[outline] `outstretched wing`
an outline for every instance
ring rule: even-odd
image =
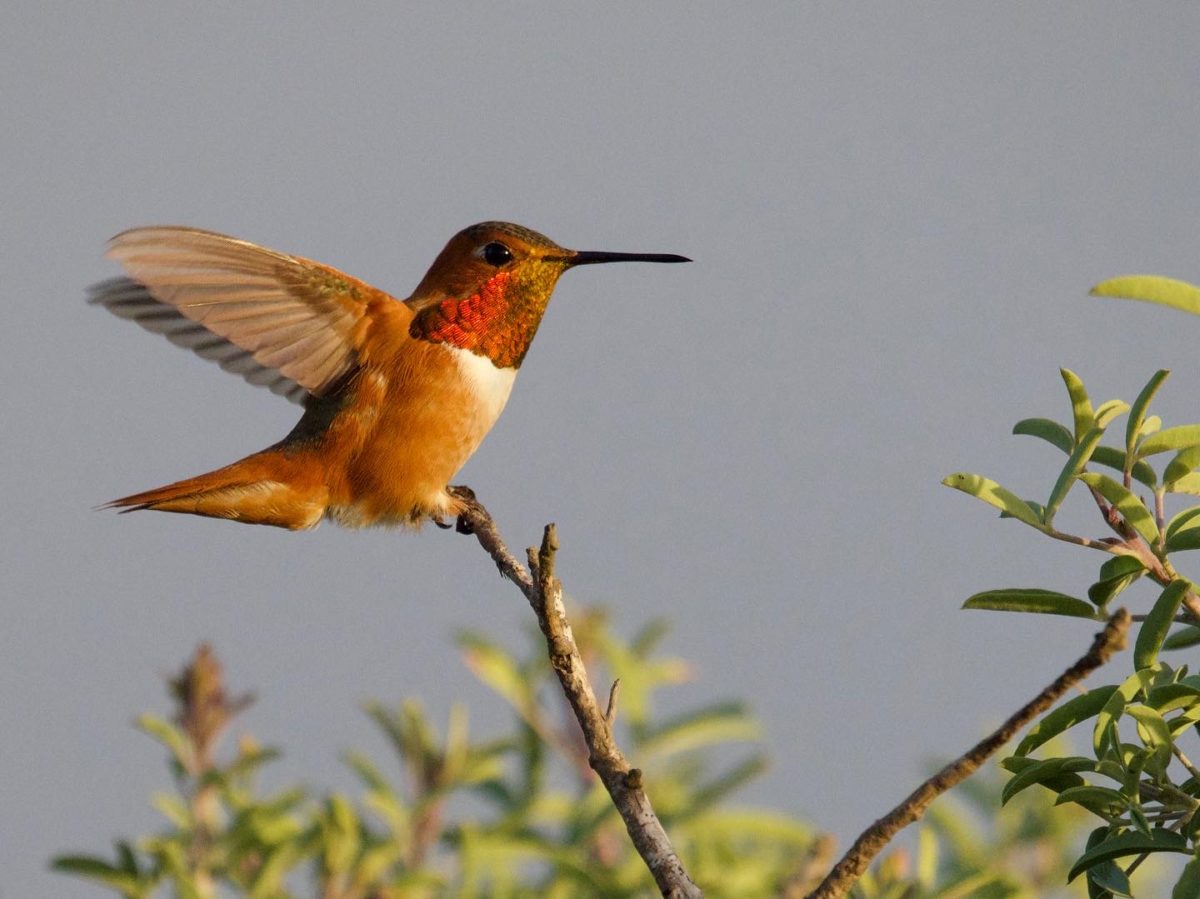
[[[368,305],[373,301],[394,301],[389,295],[332,268],[213,232],[181,227],[146,227],[123,232],[112,239],[106,255],[120,262],[131,277],[110,279],[91,288],[90,300],[219,364],[224,368],[299,403],[307,392],[321,396],[355,366],[366,330]]]

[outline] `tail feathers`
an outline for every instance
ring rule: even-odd
[[[268,450],[214,471],[168,485],[117,499],[103,505],[102,509],[116,509],[123,513],[144,510],[184,513],[287,528],[295,530],[315,527],[324,515],[328,501],[328,490],[320,483],[304,477],[296,462],[275,451]]]

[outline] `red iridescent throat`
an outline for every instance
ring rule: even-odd
[[[498,368],[519,367],[540,321],[542,309],[533,310],[514,300],[511,288],[512,272],[502,271],[492,276],[478,292],[464,298],[448,298],[422,311],[414,321],[410,330],[413,336],[437,343],[445,343],[488,357]]]

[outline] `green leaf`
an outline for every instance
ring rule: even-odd
[[[1178,452],[1164,470],[1163,475],[1164,484],[1170,484],[1181,479],[1200,465],[1200,445],[1186,447]]]
[[[1200,506],[1193,506],[1174,515],[1167,524],[1165,530],[1166,539],[1168,544],[1172,541],[1173,537],[1182,529],[1200,526]]]
[[[1097,446],[1093,452],[1091,462],[1124,472],[1127,458],[1125,453],[1113,447],[1103,446]],[[1140,459],[1134,462],[1131,471],[1132,477],[1152,489],[1156,487],[1158,481],[1157,475],[1152,467],[1144,461]]]
[[[523,716],[527,715],[533,703],[529,682],[522,674],[516,660],[504,650],[480,635],[469,631],[458,634],[457,640],[465,665],[476,677],[506,700]]]
[[[1036,784],[1046,785],[1050,782],[1058,781],[1061,785],[1056,792],[1073,787],[1083,785],[1084,780],[1076,774],[1081,771],[1095,771],[1097,761],[1084,757],[1065,757],[1036,761],[1024,767],[1007,782],[1002,790],[1001,803],[1006,804],[1016,795],[1025,789]]]
[[[1060,805],[1073,802],[1103,817],[1119,815],[1129,806],[1128,797],[1115,789],[1094,785],[1084,785],[1065,789],[1058,795],[1055,804]]]
[[[1069,700],[1042,717],[1020,742],[1015,751],[1016,756],[1024,756],[1076,724],[1097,715],[1116,691],[1118,687],[1109,685],[1096,688]]]
[[[1097,427],[1104,429],[1117,417],[1129,411],[1130,407],[1128,403],[1118,399],[1114,399],[1105,402],[1095,410],[1095,421]]]
[[[191,751],[187,738],[180,729],[155,715],[144,714],[135,719],[135,726],[160,742],[170,751],[176,762],[185,767],[187,766],[191,757]]]
[[[969,597],[961,608],[1001,611],[1010,611],[1061,615],[1095,620],[1098,616],[1092,605],[1080,599],[1052,591],[1035,588],[1008,588],[981,592]]]
[[[1121,717],[1127,704],[1133,701],[1149,683],[1150,677],[1144,672],[1136,671],[1112,691],[1109,698],[1096,716],[1096,722],[1093,733],[1093,750],[1098,759],[1103,754],[1109,729]]]
[[[1193,859],[1185,865],[1176,883],[1172,893],[1172,899],[1197,899],[1200,895],[1200,859]]]
[[[1200,495],[1200,473],[1192,472],[1181,477],[1172,482],[1167,488],[1169,492],[1192,495]]]
[[[1079,475],[1079,479],[1097,491],[1119,511],[1127,523],[1137,531],[1151,545],[1157,541],[1159,534],[1154,517],[1141,500],[1129,490],[1109,477],[1096,473],[1086,472]]]
[[[1045,530],[1045,526],[1026,502],[994,481],[974,474],[966,473],[956,473],[944,478],[943,484],[973,496],[1007,513],[1012,517],[1040,530]]]
[[[1115,896],[1132,897],[1130,881],[1125,871],[1111,861],[1102,861],[1090,868],[1087,873],[1089,882]]]
[[[1145,705],[1132,705],[1127,707],[1126,713],[1137,722],[1139,736],[1146,747],[1152,749],[1166,748],[1169,752],[1172,741],[1170,731],[1164,718],[1155,710]]]
[[[729,742],[751,741],[761,738],[761,729],[758,723],[748,715],[743,704],[738,702],[726,702],[711,705],[669,720],[646,735],[638,744],[638,753],[647,758],[653,756],[664,758],[704,746]]]
[[[1074,446],[1074,439],[1071,433],[1062,425],[1052,420],[1043,418],[1029,418],[1018,421],[1011,432],[1015,435],[1026,435],[1038,437],[1054,445],[1065,453],[1069,454]]]
[[[1131,855],[1168,851],[1190,853],[1187,840],[1180,834],[1159,828],[1155,828],[1147,835],[1132,830],[1104,840],[1097,845],[1088,849],[1076,862],[1068,874],[1068,882],[1072,881],[1080,874],[1102,861],[1109,861]]]
[[[1101,566],[1098,581],[1088,588],[1089,599],[1099,608],[1103,609],[1113,598],[1125,589],[1145,571],[1145,565],[1133,555],[1118,555],[1110,559]]]
[[[1056,482],[1047,501],[1043,518],[1046,526],[1051,525],[1053,519],[1071,487],[1090,459],[1092,454],[1103,434],[1103,427],[1097,425],[1085,433],[1069,457]]]
[[[1139,630],[1134,649],[1134,668],[1139,669],[1149,668],[1155,664],[1160,649],[1183,599],[1192,586],[1186,579],[1176,578],[1164,589]]]
[[[1130,416],[1127,423],[1126,438],[1126,452],[1128,458],[1133,459],[1136,447],[1145,419],[1145,415],[1150,402],[1161,385],[1170,374],[1169,370],[1159,370],[1148,382],[1135,400],[1130,410]]]
[[[1074,426],[1074,443],[1078,443],[1083,437],[1095,424],[1095,419],[1090,400],[1082,380],[1072,371],[1062,367],[1060,373],[1068,391],[1072,406]]]
[[[64,855],[53,859],[51,863],[52,869],[61,873],[70,874],[109,886],[127,895],[132,895],[138,886],[138,877],[99,858],[80,855]]]
[[[1186,648],[1200,643],[1200,627],[1192,625],[1186,625],[1167,637],[1162,644],[1162,650],[1172,650]]]
[[[1097,284],[1089,291],[1090,295],[1134,300],[1162,305],[1194,314],[1200,314],[1200,288],[1187,282],[1156,275],[1135,274],[1115,277]]]
[[[1147,437],[1139,446],[1138,453],[1140,458],[1168,451],[1177,451],[1200,444],[1200,424],[1190,424],[1167,428]]]

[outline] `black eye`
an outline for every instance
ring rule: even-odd
[[[503,244],[499,242],[491,242],[484,247],[482,255],[485,261],[489,264],[498,268],[503,266],[512,261],[513,257],[511,251]]]

